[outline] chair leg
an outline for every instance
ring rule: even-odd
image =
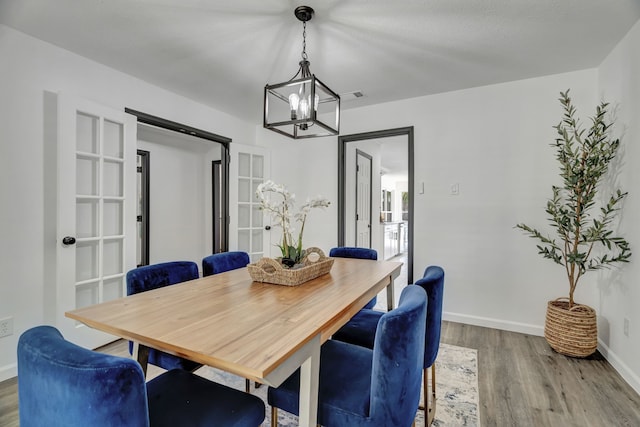
[[[425,420],[428,424],[425,426],[429,426],[432,424],[435,417],[436,409],[436,378],[435,361],[431,367],[431,403],[428,408],[425,406]],[[429,400],[427,393],[426,387],[425,388],[425,400]],[[428,372],[428,368],[425,370],[425,378],[427,373]],[[425,379],[425,387],[427,380]]]
[[[278,421],[277,408],[273,406],[271,408],[271,427],[278,427]]]
[[[429,426],[432,424],[435,417],[436,407],[436,388],[435,365],[435,361],[431,368],[431,393],[429,393],[428,380],[429,367],[423,370],[423,385],[424,405],[420,405],[418,408],[424,410],[424,414],[425,426]]]
[[[246,393],[250,393],[250,381],[249,379],[245,379],[245,391]]]

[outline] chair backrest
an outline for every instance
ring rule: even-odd
[[[397,308],[385,314],[380,318],[376,332],[373,354],[371,389],[370,416],[375,420],[375,425],[396,426],[408,426],[412,424],[420,399],[425,339],[424,329],[426,321],[427,299],[425,291],[418,286],[409,286],[403,289]]]
[[[426,291],[428,300],[426,320],[425,339],[424,368],[430,367],[435,361],[438,353],[441,333],[442,314],[444,286],[444,270],[438,266],[428,266],[425,270],[423,277],[414,283],[418,285]]]
[[[335,247],[330,250],[329,257],[352,258],[357,258],[364,259],[377,260],[377,251],[373,249],[356,247]]]
[[[246,267],[250,262],[249,256],[246,252],[238,251],[227,252],[217,253],[206,257],[202,260],[203,276],[207,276]]]
[[[135,360],[95,352],[78,346],[65,340],[57,329],[50,326],[39,326],[23,332],[18,343],[18,392],[20,425],[24,427],[39,426],[94,427],[119,426],[136,427],[149,425],[148,407],[145,380],[141,367]]]
[[[127,287],[127,295],[130,295],[187,281],[199,278],[198,267],[196,263],[189,261],[174,261],[139,267],[128,272],[126,277]]]

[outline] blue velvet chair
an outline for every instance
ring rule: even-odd
[[[45,425],[49,427],[135,427],[158,426],[258,426],[264,421],[265,413],[264,403],[258,398],[179,369],[168,371],[145,384],[145,377],[139,364],[134,360],[96,352],[82,348],[64,339],[58,330],[50,326],[39,326],[23,332],[18,343],[18,393],[20,426],[25,427],[39,427]]]
[[[248,253],[241,251],[230,251],[213,254],[202,259],[203,276],[208,276],[245,267],[251,262]],[[250,391],[250,382],[247,378],[245,381],[245,390],[248,394]],[[256,382],[254,387],[258,388],[260,384]]]
[[[376,426],[383,427],[407,427],[412,425],[419,405],[421,384],[420,378],[423,363],[426,314],[426,294],[422,288],[408,285],[402,292],[398,308],[382,315],[376,333],[373,349],[333,340],[328,341],[321,347],[318,413],[318,425],[340,427]],[[298,370],[278,387],[268,389],[268,402],[272,407],[272,427],[277,427],[277,407],[293,414],[299,414],[299,388],[300,376]]]
[[[377,260],[377,251],[373,249],[356,247],[335,247],[330,250],[329,257],[353,258],[375,260]],[[377,301],[377,297],[375,297],[364,306],[365,309],[373,309]]]
[[[436,385],[435,362],[439,348],[441,330],[444,284],[444,270],[438,266],[430,266],[425,269],[423,277],[414,284],[426,290],[428,298],[425,335],[425,348],[423,370],[423,381],[425,421],[426,425],[431,425],[436,412]],[[371,310],[360,310],[349,322],[333,335],[333,339],[366,347],[373,348],[376,331],[379,321],[382,316],[382,312]],[[431,402],[429,402],[428,383],[428,373],[431,367]]]
[[[207,276],[245,267],[251,262],[249,256],[246,252],[238,251],[227,252],[217,253],[206,257],[202,260],[203,276]]]
[[[189,261],[174,261],[144,266],[131,270],[126,274],[127,295],[131,295],[199,278],[198,268],[196,263]],[[167,370],[176,369],[183,369],[191,372],[203,366],[195,362],[154,349],[149,349],[148,363],[161,367]],[[129,351],[132,352],[133,344],[129,342]]]

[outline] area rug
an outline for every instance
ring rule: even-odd
[[[477,351],[473,349],[444,344],[441,343],[436,363],[437,399],[436,417],[433,423],[433,427],[480,427],[477,369]],[[243,378],[206,366],[196,371],[199,375],[240,390],[244,390],[245,382]],[[280,410],[278,414],[278,426],[283,427],[291,427],[298,426],[297,417]],[[271,410],[266,400],[267,386],[262,386],[255,390],[252,383],[252,393],[262,398],[267,406],[266,415],[264,426],[270,426],[270,420]],[[419,410],[416,417],[416,427],[424,427],[423,411]]]

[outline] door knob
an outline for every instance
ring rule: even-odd
[[[65,245],[72,245],[76,243],[76,239],[75,238],[70,236],[67,236],[62,239],[62,243]]]
[[[266,227],[265,225],[265,230],[269,231],[271,228],[270,224],[269,226],[268,224]]]

